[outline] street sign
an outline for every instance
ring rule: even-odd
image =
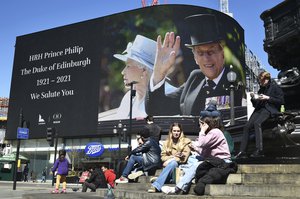
[[[24,128],[18,127],[17,132],[17,139],[28,139],[29,135],[29,129],[28,128]]]

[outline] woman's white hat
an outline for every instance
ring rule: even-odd
[[[146,66],[151,70],[153,70],[154,63],[156,54],[156,42],[153,40],[148,38],[138,34],[133,42],[129,42],[125,51],[121,54],[115,54],[113,55],[114,57],[123,61],[126,62],[128,58],[129,58],[138,62]]]

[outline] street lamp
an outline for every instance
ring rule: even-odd
[[[230,65],[230,71],[227,75],[227,79],[230,83],[230,125],[234,125],[235,123],[235,119],[234,102],[234,91],[235,87],[234,84],[236,80],[237,76],[235,72],[233,71],[233,67],[234,66]]]
[[[136,94],[136,90],[133,90],[133,85],[139,83],[136,81],[131,81],[133,82],[129,83],[130,87],[130,106],[129,121],[129,131],[127,137],[128,135],[128,153],[132,152],[131,151],[131,143],[132,127],[132,114],[133,98]]]
[[[120,163],[121,157],[121,149],[122,133],[122,128],[123,126],[121,122],[119,122],[117,126],[114,126],[113,131],[114,134],[118,136],[118,163]]]

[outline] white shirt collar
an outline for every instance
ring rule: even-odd
[[[221,78],[225,70],[225,67],[223,67],[223,69],[221,73],[219,74],[217,78],[213,79],[214,83],[217,85]],[[206,84],[205,86],[208,86],[207,83],[208,78],[205,76]]]

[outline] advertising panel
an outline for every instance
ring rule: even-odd
[[[129,120],[130,110],[130,100],[132,100],[132,118],[137,119],[143,118],[149,114],[156,116],[199,116],[200,111],[212,100],[216,102],[219,109],[229,109],[229,83],[226,78],[231,64],[237,75],[237,83],[240,87],[236,89],[235,100],[236,106],[242,106],[245,97],[244,92],[245,73],[243,68],[245,64],[244,49],[244,32],[238,23],[230,17],[218,11],[202,7],[182,5],[164,5],[143,8],[31,34],[17,37],[8,118],[7,139],[15,139],[20,109],[23,109],[24,119],[30,122],[30,138],[42,138],[46,136],[46,127],[55,127],[60,137],[70,137],[93,136],[113,133],[114,121]],[[209,85],[206,76],[214,80],[213,90],[201,90]],[[159,34],[161,43],[156,42]],[[102,125],[110,127],[108,131]]]

